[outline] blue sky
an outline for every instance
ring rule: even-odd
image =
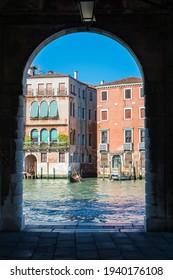
[[[127,49],[114,40],[106,36],[94,33],[86,32],[81,32],[79,33],[74,33],[69,35],[65,35],[55,40],[42,49],[40,53],[37,55],[32,64],[40,67],[44,72],[48,72],[49,70],[68,75],[73,76],[73,71],[78,70],[78,80],[92,84],[99,84],[102,79],[105,82],[113,81],[131,76],[142,77],[137,63]]]

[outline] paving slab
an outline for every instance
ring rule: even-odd
[[[21,232],[0,232],[0,259],[19,260],[19,259],[28,260],[32,259],[77,260],[97,260],[101,259],[120,260],[134,260],[151,259],[162,260],[173,259],[173,233],[167,232],[145,232],[143,225],[127,224],[115,224],[75,223],[67,223],[69,224],[30,225],[32,226],[27,225],[25,229]]]

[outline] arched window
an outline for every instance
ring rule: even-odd
[[[58,135],[58,131],[55,129],[51,129],[50,132],[50,142],[52,143],[56,143],[57,141]]]
[[[112,168],[118,169],[118,168],[121,163],[121,159],[120,155],[114,155],[112,158]]]
[[[39,113],[40,118],[47,118],[48,116],[48,105],[47,101],[42,101],[40,105],[40,115]]]
[[[50,118],[57,118],[58,116],[58,110],[57,101],[54,100],[50,102],[49,119]]]
[[[42,144],[45,143],[47,144],[48,142],[48,133],[47,129],[42,129],[40,133],[40,140]]]
[[[30,114],[30,118],[35,119],[33,118],[38,118],[38,102],[37,101],[33,101],[31,104]]]
[[[33,143],[38,143],[38,130],[37,129],[33,129],[31,132],[31,139]]]

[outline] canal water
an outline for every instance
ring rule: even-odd
[[[52,223],[50,224],[65,222],[79,222],[110,223],[129,223],[142,224],[144,219],[144,180],[132,181],[113,181],[107,180],[86,178],[80,183],[71,183],[67,180],[63,179],[48,179],[36,180],[32,179],[24,180],[24,211],[26,224]]]

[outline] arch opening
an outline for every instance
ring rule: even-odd
[[[87,137],[82,130],[79,136],[78,127],[81,126],[81,122],[76,125],[74,121],[75,116],[80,118],[84,121],[87,117],[89,119],[96,115],[96,111],[93,111],[93,108],[89,108],[90,112],[86,112],[84,107],[79,108],[71,97],[70,102],[71,106],[67,106],[67,111],[70,111],[71,123],[71,127],[69,126],[68,117],[63,119],[65,125],[71,128],[62,130],[57,130],[59,134],[55,133],[56,128],[53,122],[53,127],[49,127],[49,122],[46,123],[46,128],[39,129],[37,142],[41,144],[46,144],[46,149],[50,147],[56,148],[57,154],[53,159],[54,163],[57,161],[61,164],[61,171],[65,168],[68,170],[69,163],[76,172],[82,172],[85,177],[84,164],[87,157],[88,161],[87,172],[91,172],[91,168],[89,164],[93,161],[97,167],[97,155],[92,153],[91,149],[85,150],[86,142],[90,147],[94,141],[93,136],[93,132],[89,133]],[[123,156],[117,151],[108,156],[106,152],[110,147],[108,143],[110,139],[110,134],[108,130],[99,127],[98,132],[102,140],[97,143],[100,149],[103,147],[103,151],[99,154],[101,159],[99,165],[102,175],[111,168],[112,175],[115,172],[123,173],[126,167],[128,173],[132,173],[134,169],[133,168],[135,164],[135,160],[132,153],[133,145],[132,139],[134,139],[133,131],[130,127],[130,139],[129,137],[129,129],[124,130],[124,140],[123,145],[126,145],[123,151],[124,152]],[[42,99],[45,98],[43,86],[40,90],[40,103],[39,112],[40,118],[49,120],[49,116],[53,120],[59,119],[62,112],[60,110],[64,96],[68,96],[68,90],[65,83],[60,82],[58,87],[54,92],[50,80],[45,86],[48,98],[52,97],[50,103]],[[77,29],[70,29],[52,35],[39,45],[29,58],[24,71],[23,79],[24,95],[27,96],[27,89],[26,82],[28,69],[32,61],[43,48],[53,41],[65,35],[81,32],[81,28]],[[37,176],[41,174],[41,170],[45,170],[47,177],[52,176],[57,172],[55,165],[48,163],[48,153],[42,150],[41,155],[41,162],[40,167],[37,163]],[[91,28],[89,32],[104,35],[116,41],[126,48],[131,54],[135,60],[140,70],[143,83],[144,88],[144,77],[141,64],[133,52],[124,42],[112,34],[105,31]],[[76,88],[76,84],[74,83],[71,88],[71,92],[82,99],[86,100],[86,96],[89,92],[89,98],[88,102],[92,101],[93,93],[90,87],[82,86],[80,92],[75,92]],[[103,121],[107,121],[108,113],[107,108],[99,113]],[[126,119],[130,119],[132,115],[131,109],[128,107],[123,113]],[[128,88],[127,93],[123,93],[126,99],[131,99],[131,93]],[[61,138],[61,140],[57,137],[67,135],[69,131],[69,139]],[[144,152],[140,153],[141,164],[143,167],[143,158]],[[81,143],[81,154],[79,149],[76,149],[75,145]],[[106,89],[102,95],[102,99],[107,98]],[[61,97],[55,105],[55,96]],[[34,112],[36,117],[36,109],[33,109]],[[144,146],[140,150],[144,151]],[[97,121],[98,116],[94,118]],[[66,173],[62,175],[68,175],[67,171]],[[141,132],[141,140],[143,136]],[[67,145],[69,141],[71,145]],[[96,125],[95,128],[97,130]]]

